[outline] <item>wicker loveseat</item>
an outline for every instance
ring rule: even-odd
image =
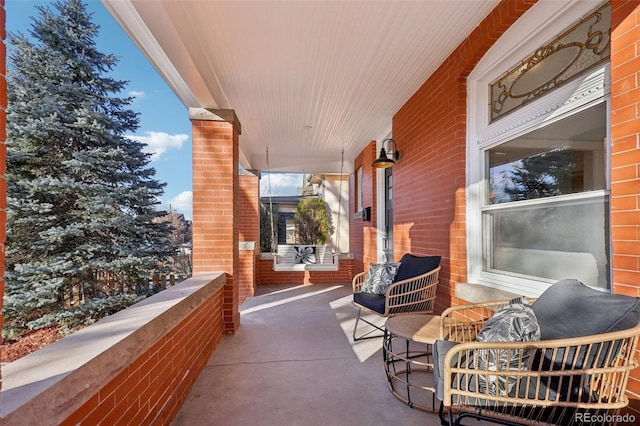
[[[440,339],[434,346],[434,381],[437,397],[441,402],[441,419],[447,411],[449,424],[459,424],[463,418],[472,417],[495,421],[501,424],[569,425],[576,424],[611,424],[625,421],[619,410],[628,404],[626,390],[630,372],[638,366],[635,354],[640,328],[640,300],[629,296],[606,294],[590,288],[575,280],[562,280],[553,285],[529,306],[539,327],[540,340],[528,341],[476,341],[477,336],[486,325],[508,301],[466,305],[449,308],[442,314]],[[512,333],[522,326],[511,324]]]

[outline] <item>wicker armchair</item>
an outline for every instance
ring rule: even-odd
[[[440,339],[434,346],[434,381],[436,385],[436,395],[441,401],[441,418],[444,423],[444,411],[448,412],[448,423],[458,425],[463,418],[470,417],[492,421],[502,424],[537,425],[609,424],[618,420],[619,410],[628,404],[626,390],[630,372],[639,365],[634,355],[640,334],[640,304],[636,298],[601,293],[594,295],[587,292],[596,292],[573,280],[567,280],[563,293],[575,299],[571,301],[555,300],[557,308],[566,306],[564,311],[545,318],[552,310],[538,305],[559,297],[557,291],[542,300],[544,294],[532,305],[540,323],[543,340],[522,342],[477,342],[476,336],[486,322],[506,301],[452,307],[442,313]],[[586,334],[598,326],[584,320],[585,316],[576,311],[576,306],[587,306],[592,303],[595,312],[586,312],[595,321],[611,321],[601,326],[609,331],[573,337],[561,337],[562,334]],[[501,365],[489,362],[487,356],[493,351],[494,356],[504,356],[512,362]],[[572,314],[576,324],[563,324]],[[487,384],[502,382],[502,389]]]
[[[421,313],[428,314],[433,312],[440,269],[440,256],[434,256],[420,257],[409,254],[405,254],[400,261],[400,268],[396,276],[396,280],[389,286],[385,295],[360,292],[369,272],[358,273],[353,279],[352,283],[354,303],[358,310],[353,332],[353,340],[356,341],[372,337],[381,337],[382,335],[369,335],[376,330],[368,331],[357,337],[358,322],[363,321],[381,332],[385,332],[381,327],[361,317],[363,308],[379,316],[388,317],[405,314],[417,314]]]

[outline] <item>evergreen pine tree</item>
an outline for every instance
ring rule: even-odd
[[[325,244],[330,232],[326,203],[320,198],[304,198],[298,203],[294,218],[299,243],[315,245],[316,244]]]
[[[155,170],[149,166],[150,155],[142,152],[143,145],[124,136],[135,131],[139,124],[138,114],[128,108],[133,98],[118,96],[128,83],[107,76],[119,61],[115,56],[98,52],[95,42],[98,30],[81,0],[57,1],[52,8],[38,7],[38,17],[33,19],[29,37],[22,34],[9,35],[7,134],[7,159],[8,201],[5,312],[8,320],[23,319],[59,312],[75,302],[69,296],[79,291],[81,302],[104,297],[95,274],[104,271],[130,279],[147,278],[160,261],[173,253],[169,240],[170,224],[152,219],[160,214],[156,209],[165,184],[155,181]]]

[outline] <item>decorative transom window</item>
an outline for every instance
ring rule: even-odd
[[[571,2],[558,5],[541,2],[524,15],[493,47],[469,77],[468,122],[468,182],[467,191],[469,280],[521,294],[537,295],[556,280],[575,277],[589,286],[608,289],[610,279],[609,220],[608,67],[610,6]],[[526,59],[515,64],[513,52],[522,52]],[[561,34],[550,42],[547,34]],[[529,28],[539,29],[529,36]],[[514,96],[522,91],[527,96]]]
[[[492,121],[510,112],[529,101],[537,98],[597,64],[607,61],[610,55],[610,31],[611,11],[610,4],[606,3],[567,29],[554,40],[539,48],[530,56],[489,85],[491,96],[490,119]]]

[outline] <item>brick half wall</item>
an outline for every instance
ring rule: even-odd
[[[223,334],[222,302],[225,274],[217,274],[191,278],[177,285],[60,340],[30,355],[4,366],[4,385],[0,400],[0,423],[4,425],[42,424],[44,414],[49,424],[73,425],[122,424],[169,424],[178,411]]]
[[[273,271],[273,259],[260,259],[258,262],[257,286],[280,285],[325,284],[351,284],[354,273],[354,259],[339,259],[339,267],[338,271]]]

